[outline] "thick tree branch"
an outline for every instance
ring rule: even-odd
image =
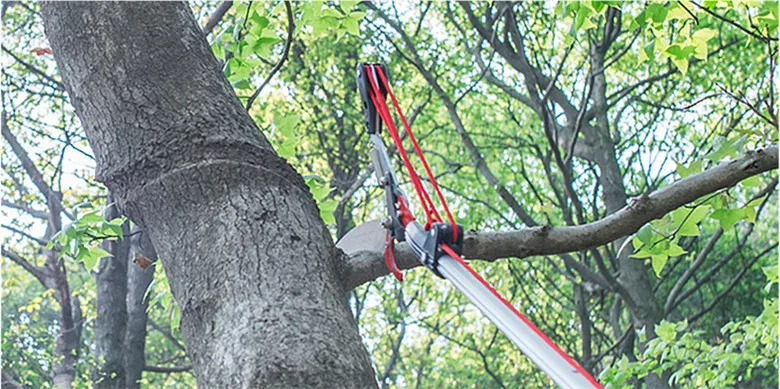
[[[464,239],[464,253],[466,258],[492,261],[502,258],[523,258],[535,255],[546,255],[567,253],[600,246],[635,232],[645,224],[703,196],[734,185],[746,178],[778,168],[778,147],[774,145],[769,147],[749,152],[741,157],[678,181],[654,192],[637,197],[622,209],[600,220],[579,226],[561,227],[542,226],[513,231],[469,232]],[[388,274],[381,252],[361,251],[349,258],[343,278],[345,286],[349,289]],[[396,261],[401,269],[408,269],[420,265],[405,244],[396,245]]]

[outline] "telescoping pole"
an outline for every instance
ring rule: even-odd
[[[603,388],[595,379],[567,354],[563,351],[532,323],[509,303],[461,258],[460,254],[462,246],[462,227],[456,226],[458,239],[453,241],[452,226],[444,223],[435,223],[427,230],[415,220],[406,225],[406,240],[411,250],[423,264],[441,277],[449,281],[481,311],[484,315],[561,388]]]
[[[561,388],[601,388],[601,385],[586,372],[574,361],[562,351],[532,324],[514,312],[510,305],[495,295],[490,287],[475,277],[472,270],[448,255],[438,258],[438,270],[443,277],[448,280],[464,295],[520,349],[528,357],[541,369]]]

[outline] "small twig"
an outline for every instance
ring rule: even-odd
[[[698,7],[703,10],[707,13],[720,20],[734,26],[753,37],[762,41],[777,41],[777,38],[767,37],[757,34],[749,30],[743,26],[737,23],[732,20],[722,16],[718,14],[704,6],[694,1],[691,1],[692,4]]]
[[[145,365],[143,369],[144,371],[160,373],[168,373],[185,372],[190,370],[193,368],[192,364],[181,366],[175,366],[169,367],[161,366]]]
[[[246,105],[246,109],[248,112],[253,103],[263,89],[270,81],[273,77],[281,68],[288,57],[290,49],[293,39],[293,35],[295,27],[293,16],[292,7],[290,1],[286,1],[284,2],[286,10],[288,22],[287,34],[287,38],[283,52],[281,57],[274,67],[272,69],[261,85],[249,98]]]
[[[746,106],[758,116],[762,119],[776,127],[779,126],[777,122],[766,116],[753,104],[749,101],[747,99],[741,92],[739,97],[735,95],[720,84],[716,84],[716,86],[733,99]]]
[[[53,84],[58,89],[64,91],[66,90],[63,84],[59,81],[43,72],[43,71],[28,63],[23,60],[8,49],[4,46],[2,46],[2,50],[8,54],[21,65],[30,71],[34,73]]]
[[[47,241],[43,239],[35,237],[23,231],[17,229],[11,226],[3,224],[2,227],[14,233],[20,234],[26,238],[31,240],[43,246],[47,245]]]
[[[681,6],[694,20],[696,24],[699,24],[699,21],[697,16],[689,9],[685,6],[684,2],[678,0],[677,2],[679,6]]]

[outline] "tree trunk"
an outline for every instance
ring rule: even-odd
[[[126,300],[127,284],[127,265],[126,260],[128,255],[129,243],[127,239],[113,241],[105,240],[102,245],[104,250],[108,251],[113,256],[101,259],[96,278],[97,296],[95,328],[95,350],[94,354],[96,367],[92,380],[94,388],[123,388],[125,384],[125,373],[123,365],[123,345],[125,336],[127,320]],[[110,206],[106,212],[105,219],[110,220],[121,216],[115,206]],[[109,204],[113,201],[110,194],[108,198]],[[129,233],[125,226],[125,234]]]
[[[130,239],[131,246],[127,260],[127,292],[126,301],[128,322],[124,342],[123,362],[126,378],[125,388],[140,388],[139,381],[142,377],[143,369],[145,365],[145,351],[146,329],[148,317],[146,310],[148,305],[148,300],[144,298],[147,289],[153,278],[155,266],[151,266],[145,270],[134,263],[134,258],[137,253],[151,260],[157,260],[157,255],[146,233],[141,232],[140,228],[136,227],[132,230],[134,234]]]
[[[597,124],[594,133],[594,137],[591,141],[595,151],[594,158],[601,171],[600,182],[602,186],[604,202],[608,215],[615,213],[626,205],[627,197],[622,174],[616,155],[613,141],[610,135],[609,119],[607,114],[606,77],[603,70],[593,77],[593,98],[594,104],[592,109],[595,113]],[[649,265],[643,260],[630,257],[633,253],[633,248],[630,244],[617,259],[620,273],[618,280],[625,288],[634,304],[632,314],[636,328],[644,328],[648,340],[656,337],[655,326],[663,317],[663,313],[654,293],[649,276]],[[670,386],[655,373],[650,373],[646,378],[645,383],[648,389],[665,389]],[[604,69],[604,52],[592,45],[591,50],[591,69]],[[614,242],[614,247],[622,247],[625,237]],[[644,345],[640,343],[640,351],[644,349]]]
[[[45,29],[70,98],[87,134],[97,162],[96,177],[111,190],[123,212],[147,231],[164,264],[173,293],[181,309],[181,330],[200,387],[376,387],[375,377],[366,351],[355,328],[338,275],[341,262],[303,179],[274,151],[243,108],[221,70],[188,6],[183,3],[49,3],[41,3]]]

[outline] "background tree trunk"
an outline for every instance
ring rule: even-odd
[[[139,380],[142,378],[142,374],[145,363],[145,351],[146,329],[148,318],[146,310],[148,306],[148,299],[145,299],[145,293],[154,276],[155,265],[144,270],[134,263],[135,254],[139,254],[151,260],[157,260],[157,255],[146,233],[144,233],[136,226],[133,230],[134,235],[130,239],[131,246],[127,259],[127,291],[126,300],[128,323],[124,343],[123,363],[126,377],[125,388],[140,388]]]
[[[125,384],[125,373],[122,354],[128,316],[126,308],[127,278],[127,260],[129,248],[128,238],[115,241],[104,240],[102,247],[114,256],[102,258],[96,275],[97,297],[97,316],[95,322],[95,354],[96,368],[92,379],[95,388],[123,388]],[[115,205],[109,207],[104,215],[107,220],[111,220],[120,216],[119,212]],[[113,200],[109,194],[107,202],[110,204]],[[129,228],[123,227],[127,235]]]
[[[64,82],[98,162],[96,177],[113,192],[122,211],[146,230],[162,259],[174,295],[181,309],[181,329],[200,387],[376,387],[374,372],[353,322],[338,275],[338,255],[304,181],[272,148],[242,107],[218,65],[192,13],[185,3],[42,3],[45,28]]]

